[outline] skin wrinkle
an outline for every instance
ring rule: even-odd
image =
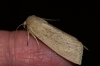
[[[30,64],[34,64],[36,60],[34,59],[37,47],[35,44],[36,44],[36,41],[34,41],[34,38],[31,37],[31,34],[29,37],[28,46],[30,46],[29,50],[30,52],[30,60],[29,58]],[[33,43],[32,41],[33,40]],[[34,51],[33,52],[33,50],[34,50]]]
[[[3,49],[4,50],[4,48],[3,45],[0,47],[0,52],[1,52],[0,55],[1,58],[0,58],[0,61],[3,61],[2,63],[4,63],[5,58],[1,56],[4,55]],[[5,44],[1,42],[2,44]],[[0,62],[1,63],[1,62]]]
[[[51,62],[50,61],[52,57],[51,56],[51,52],[49,52],[49,58],[50,58],[49,60],[47,54],[46,57],[45,56],[45,54],[43,59],[46,58],[46,60],[48,60],[48,66],[50,66]]]
[[[43,57],[47,55],[44,54],[44,49],[41,45],[41,43],[43,42],[39,41],[40,45],[40,48],[38,53],[37,50],[38,47],[37,42],[36,44],[37,46],[34,47],[36,47],[35,51],[36,50],[35,54],[33,55],[35,55],[34,57],[35,63],[37,59],[38,61],[39,59],[41,63],[45,63],[46,59],[46,58]],[[40,65],[39,63],[38,65]],[[34,38],[34,40],[35,40],[35,39]],[[46,52],[46,51],[45,50],[45,52]],[[38,57],[37,58],[37,56],[38,56]],[[41,59],[42,60],[40,60],[40,59]]]
[[[52,53],[50,51],[50,61],[52,58]],[[49,61],[48,66],[50,66],[51,62],[50,63]]]
[[[63,64],[65,62],[62,62],[59,58],[60,61],[56,64],[59,66]],[[55,66],[56,66],[56,65],[55,64]]]
[[[29,63],[30,65],[31,55],[30,50],[29,52],[29,61],[28,65],[30,66]]]
[[[27,54],[26,53],[29,55],[25,58],[22,58],[26,60],[25,62],[27,62],[23,64],[27,64],[25,65],[29,66],[30,62],[30,58],[31,56],[29,48],[31,48],[27,46],[27,52],[24,51],[24,49],[23,49],[23,53]],[[22,47],[24,48],[23,45],[25,43],[22,43]]]
[[[30,66],[32,58],[31,54],[32,56],[31,51],[31,47],[27,50],[29,50],[29,56],[30,54],[29,59],[29,66]]]
[[[28,51],[29,57],[29,61],[27,65],[29,65],[30,64],[31,56],[30,48],[28,48],[29,52]],[[24,42],[24,41],[23,40],[23,42]]]
[[[50,66],[51,62],[50,61],[52,58],[51,54],[52,54],[50,49],[46,50],[46,48],[42,48],[43,50],[39,52],[42,52],[43,54],[43,58],[42,59],[44,60],[41,60],[45,63],[48,63],[48,66]],[[44,46],[46,46],[48,48],[45,44]],[[50,50],[50,52],[47,51]],[[42,43],[42,42],[41,41],[41,43]],[[40,43],[40,45],[41,45],[41,44]],[[45,50],[45,51],[44,52],[44,50]],[[46,53],[47,53],[47,54],[46,55]],[[48,57],[49,57],[49,58],[48,59]]]
[[[59,65],[59,61],[58,63],[52,62],[55,58],[56,60],[56,57],[52,57],[55,56],[56,53],[52,53],[51,59],[51,63],[53,63],[53,66],[55,66]],[[57,60],[58,60],[59,59],[57,59]]]
[[[28,47],[29,48],[26,44],[25,39],[20,39],[23,38],[27,38],[25,37],[26,33],[25,32],[22,36],[21,34],[23,33],[19,32],[17,35],[17,36],[21,36],[21,38],[19,37],[15,38],[20,40],[17,41],[21,43],[17,45],[16,49],[19,48],[17,47],[21,45],[22,51],[21,50],[22,55],[24,54],[24,56],[19,56],[21,55],[18,55],[18,51],[19,50],[15,50],[17,51],[17,54],[16,52],[17,57],[20,57],[20,59],[16,59],[20,61],[19,64],[21,61],[24,65],[28,65],[29,63],[30,54],[28,53],[31,51],[28,51]],[[24,36],[24,34],[25,34],[25,35]],[[23,47],[24,46],[26,47]]]
[[[50,66],[52,59],[52,54],[51,54],[49,66]]]
[[[18,62],[22,62],[20,60],[18,61],[16,60],[20,59],[20,55],[19,57],[20,53],[21,52],[22,52],[22,49],[19,49],[21,48],[17,46],[19,45],[18,39],[19,41],[18,36],[19,32],[16,32],[14,42],[14,49],[15,61],[16,61],[15,64],[17,66],[19,64],[17,63],[21,64]],[[17,51],[20,51],[19,53],[19,55]],[[21,44],[21,41],[20,42]],[[17,59],[17,57],[18,57],[18,58]]]
[[[12,32],[8,35],[10,35],[9,38],[9,45],[8,43],[10,51],[9,53],[10,53],[11,65],[14,66],[15,65],[16,66],[16,56],[15,52],[16,54],[15,47],[16,49],[15,44],[15,36],[16,38],[15,33]]]
[[[29,50],[28,55],[29,53],[29,64],[28,62],[27,66],[29,65],[30,66],[31,56],[31,49],[30,48],[32,47],[29,47],[28,50]],[[26,43],[28,39],[28,38],[27,36],[27,38]],[[28,43],[30,40],[29,38],[29,40]],[[27,35],[28,36],[28,32]],[[24,41],[23,40],[23,42],[24,42]]]
[[[26,45],[25,43],[28,43],[26,42],[24,43],[24,39],[23,41],[22,39],[22,45],[23,51],[21,51],[27,55],[22,59],[25,60],[26,63],[23,64],[28,65],[29,63],[30,53],[29,55],[30,50],[28,53],[28,48],[30,47],[25,48],[24,45],[25,44]],[[24,35],[21,37],[25,38]],[[25,51],[26,49],[26,53]],[[25,49],[25,50],[24,51],[24,49]]]
[[[29,47],[30,53],[30,64],[34,64],[34,66],[36,61],[35,58],[37,55],[37,44],[34,38],[30,35],[30,40],[29,41],[30,49]],[[34,51],[33,52],[33,50],[34,50]]]
[[[48,66],[50,66],[51,65],[51,61],[53,61],[51,60],[52,59],[52,53],[51,53],[51,50],[49,49],[48,50],[45,50],[44,48],[43,53],[44,53],[44,57],[43,58],[44,59],[44,62],[48,60],[49,63],[48,63]],[[46,52],[48,55],[46,55]],[[46,47],[49,48],[45,45]],[[50,50],[50,52],[48,52]],[[48,59],[48,57],[50,58]],[[49,56],[48,55],[49,55]],[[45,59],[44,58],[45,58]]]
[[[10,53],[9,44],[8,40],[9,42],[9,36],[11,35],[8,35],[12,32],[8,32],[10,33],[6,36],[7,38],[6,37],[8,44],[3,44],[6,46],[2,48],[4,49],[3,50],[5,54],[4,53],[6,60],[7,58],[7,63],[8,61],[7,65],[10,66],[11,60],[10,58],[9,60],[10,55],[9,53]],[[7,48],[7,46],[8,46],[8,47]]]
[[[16,59],[16,39],[17,41],[16,37],[17,35],[15,33],[15,31],[13,35],[14,35],[14,54],[13,59],[15,64],[13,65],[16,66],[17,66]]]
[[[56,66],[61,65],[64,63],[62,61],[60,62],[54,66],[58,65]]]
[[[16,55],[20,57],[19,61],[20,61],[20,63],[22,63],[23,65],[26,65],[27,63],[25,63],[27,58],[25,58],[26,57],[26,54],[25,54],[25,57],[24,56],[20,56],[20,53],[18,54],[17,52]],[[21,53],[26,53],[24,52],[24,47],[23,47],[23,40],[21,40],[19,37],[18,39],[20,39],[21,46],[22,48],[21,48],[21,51],[20,51],[20,48],[18,48],[18,46],[16,47],[17,51],[20,51]],[[18,32],[18,34],[20,36],[20,33]],[[23,36],[21,36],[21,39]],[[19,40],[18,40],[19,41]],[[19,49],[19,50],[18,49]]]
[[[45,55],[44,51],[43,53],[42,62],[45,63],[49,64],[47,65],[49,66],[49,65],[50,61],[49,63],[50,59],[48,59],[48,55]],[[49,54],[50,54],[50,53],[49,52]]]
[[[3,37],[3,35],[0,34],[0,44],[1,44],[1,48],[0,49],[2,49],[2,52],[3,54],[2,54],[3,57],[2,57],[3,59],[1,60],[1,63],[3,61],[5,62],[4,64],[6,65],[9,65],[9,62],[8,61],[11,61],[9,60],[9,52],[8,52],[9,50],[7,50],[8,47],[6,46],[7,44],[6,43],[7,43],[7,40],[6,40],[7,38],[6,37],[8,37],[9,34],[9,32],[7,32],[8,34],[5,33],[3,33],[3,31],[2,32],[3,34],[5,35],[5,37]],[[3,40],[5,40],[5,42]],[[6,59],[6,61],[4,61]],[[7,64],[5,64],[6,62]],[[3,39],[1,40],[1,39]],[[2,59],[0,58],[0,59]],[[6,39],[5,38],[6,38]],[[6,42],[6,43],[5,42]],[[7,62],[8,62],[8,63]]]

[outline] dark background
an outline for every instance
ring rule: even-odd
[[[41,0],[36,0],[38,1],[32,0],[34,1],[28,0],[17,0],[13,1],[9,0],[8,1],[4,0],[6,1],[0,1],[0,30],[5,30],[12,31],[16,30],[17,27],[25,21],[27,17],[31,15],[35,15],[43,18],[50,19],[61,19],[58,21],[48,21],[49,23],[62,30],[74,36],[80,40],[87,48],[88,46],[89,51],[85,50],[84,51],[83,59],[82,62],[82,66],[92,66],[90,65],[97,66],[99,64],[100,58],[100,47],[100,42],[99,44],[100,38],[100,7],[99,2],[93,1],[78,1],[56,0],[45,0],[47,1]],[[23,27],[20,27],[19,30],[24,29]]]

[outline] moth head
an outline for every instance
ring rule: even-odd
[[[38,17],[34,15],[30,16],[29,16],[24,23],[24,25],[38,25],[43,23],[47,23],[47,21],[46,21],[42,18]]]

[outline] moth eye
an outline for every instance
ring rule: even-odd
[[[27,28],[27,25],[25,25],[25,28]]]
[[[27,25],[23,25],[24,28],[27,29]]]

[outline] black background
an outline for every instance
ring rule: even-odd
[[[27,17],[31,15],[35,15],[43,18],[50,19],[61,19],[58,21],[49,21],[49,23],[62,30],[74,36],[80,40],[87,48],[88,46],[89,51],[85,50],[84,51],[83,59],[82,62],[82,66],[91,66],[89,65],[97,66],[99,64],[100,58],[100,50],[99,46],[100,47],[99,43],[100,39],[100,21],[100,3],[95,1],[78,1],[56,0],[36,0],[38,1],[32,0],[34,1],[30,0],[12,0],[14,1],[8,0],[9,1],[4,0],[6,1],[0,1],[0,30],[5,30],[12,31],[16,30],[17,27],[25,21]],[[20,27],[19,30],[24,29],[23,27]]]

